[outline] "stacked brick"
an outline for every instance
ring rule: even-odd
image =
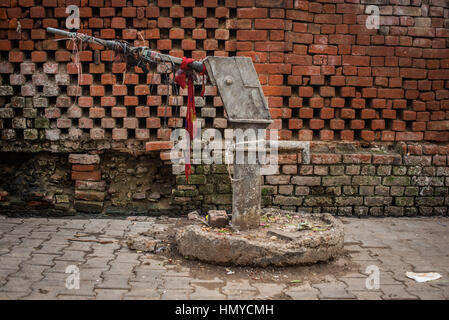
[[[274,121],[271,127],[280,130],[281,139],[315,140],[416,141],[449,141],[449,67],[448,30],[449,4],[444,0],[330,0],[308,1],[278,0],[92,0],[88,1],[72,0],[0,0],[0,126],[2,145],[15,140],[39,144],[44,140],[53,144],[69,141],[113,142],[109,148],[122,148],[131,140],[136,141],[132,148],[143,149],[143,141],[168,141],[172,129],[184,127],[186,93],[184,89],[177,96],[165,82],[168,77],[163,67],[155,68],[152,74],[144,75],[139,68],[128,68],[109,51],[93,44],[80,51],[81,70],[73,63],[71,55],[73,47],[68,41],[54,41],[54,36],[45,32],[46,27],[65,28],[65,7],[72,4],[80,6],[81,32],[109,39],[123,39],[135,45],[146,45],[158,51],[180,57],[184,56],[202,59],[207,56],[249,56],[254,60]],[[215,86],[207,86],[204,99],[197,97],[197,114],[205,127],[227,128],[226,116]],[[367,15],[365,11],[368,5],[377,5],[380,11],[380,29],[366,29]]]
[[[105,182],[101,180],[101,172],[99,167],[100,159],[99,155],[79,154],[71,154],[69,157],[69,162],[72,166],[72,172],[71,177],[75,182],[74,207],[77,211],[95,213],[103,212],[103,203],[106,195],[105,190],[106,186]]]
[[[232,190],[226,165],[220,164],[215,165],[200,165],[192,166],[193,170],[193,174],[189,178],[188,183],[184,174],[184,165],[173,165],[173,174],[176,175],[176,188],[172,193],[172,208],[184,211],[199,210],[206,214],[210,210],[224,210],[231,211],[232,201]]]
[[[8,192],[3,190],[0,190],[0,206],[3,206],[8,204],[7,200],[8,194]]]
[[[295,211],[303,211],[317,213],[326,212],[338,215],[351,216],[386,216],[447,215],[449,204],[449,150],[448,146],[431,145],[401,144],[397,150],[371,149],[365,150],[354,144],[337,144],[325,145],[318,142],[311,146],[311,163],[305,164],[301,153],[280,153],[278,169],[275,174],[263,176],[262,196],[263,206]],[[187,184],[181,167],[174,166],[173,172],[177,177],[177,188],[173,193],[173,207],[184,210],[200,209],[204,213],[212,209],[230,210],[232,199],[231,185],[225,165],[194,165],[195,173]]]
[[[397,153],[386,150],[371,150],[363,151],[355,149],[351,152],[342,151],[349,146],[343,146],[340,151],[337,145],[329,147],[318,145],[312,147],[311,164],[305,164],[292,153],[280,157],[278,174],[265,177],[263,191],[265,205],[291,210],[304,210],[317,213],[326,212],[341,215],[402,216],[425,215],[446,215],[449,204],[449,179],[448,160],[449,150],[448,146],[403,144]]]

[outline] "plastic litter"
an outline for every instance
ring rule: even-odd
[[[422,273],[406,272],[406,276],[418,282],[425,282],[429,281],[436,280],[442,277],[439,273],[434,272]]]

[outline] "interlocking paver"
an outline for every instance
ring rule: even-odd
[[[342,218],[345,224],[345,246],[355,267],[338,276],[332,274],[322,275],[312,281],[297,284],[287,283],[288,279],[273,281],[254,281],[242,276],[228,275],[220,270],[220,276],[209,276],[208,271],[196,268],[194,272],[181,260],[172,261],[160,254],[146,254],[129,250],[123,240],[129,235],[150,230],[163,234],[175,219],[140,217],[129,219],[80,219],[14,218],[0,216],[0,299],[249,299],[449,299],[449,258],[447,254],[449,247],[449,219],[444,217],[363,219]],[[425,283],[417,283],[404,275],[408,271],[434,271],[443,275],[441,279]],[[77,265],[80,271],[80,289],[66,289],[66,280],[69,275],[65,272],[68,265]],[[375,290],[366,289],[367,267],[378,266],[380,273],[380,288]],[[344,266],[336,261],[333,266]],[[299,273],[295,278],[304,278]],[[99,243],[100,239],[108,242]]]

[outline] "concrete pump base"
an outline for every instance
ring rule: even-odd
[[[177,231],[175,239],[178,250],[184,257],[221,265],[258,266],[262,267],[270,266],[286,266],[310,264],[338,257],[343,252],[344,232],[343,224],[329,214],[306,214],[273,209],[263,209],[261,213],[261,224],[259,228],[237,232],[231,229],[213,229],[201,224],[190,225]],[[301,230],[297,230],[301,223]]]

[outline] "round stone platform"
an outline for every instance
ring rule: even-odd
[[[259,228],[242,231],[237,231],[230,228],[217,229],[208,227],[203,224],[190,225],[179,230],[175,238],[178,250],[184,257],[222,265],[243,265],[264,267],[269,265],[276,266],[286,266],[310,264],[338,257],[343,252],[344,232],[343,224],[329,214],[306,214],[274,209],[262,209],[261,214],[261,223]]]

